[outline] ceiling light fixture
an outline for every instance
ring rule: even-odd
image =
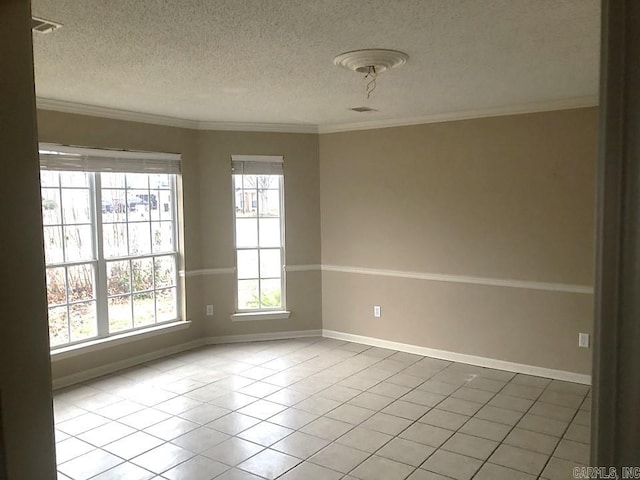
[[[389,69],[402,65],[408,61],[408,55],[400,51],[385,49],[367,49],[363,50],[358,50],[342,53],[334,58],[334,64],[344,68],[364,75],[364,79],[368,81],[365,88],[366,99],[369,99],[376,88],[378,75]]]

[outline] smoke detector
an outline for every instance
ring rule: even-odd
[[[32,22],[31,27],[33,32],[42,33],[49,33],[62,27],[62,24],[48,20],[36,17],[32,17]]]
[[[384,49],[367,49],[346,52],[339,55],[334,58],[334,64],[341,67],[364,75],[364,79],[368,80],[365,91],[366,97],[368,100],[376,87],[376,83],[378,75],[388,70],[406,63],[409,57],[406,53],[394,50]]]

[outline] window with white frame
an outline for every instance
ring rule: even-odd
[[[179,285],[177,279],[177,224],[176,183],[180,168],[180,155],[90,149],[40,144],[42,210],[47,284],[50,342],[52,348],[79,343],[179,319]]]
[[[235,226],[236,268],[237,287],[236,292],[236,307],[238,312],[281,310],[285,309],[284,243],[283,158],[274,156],[239,156],[233,155],[232,160]]]

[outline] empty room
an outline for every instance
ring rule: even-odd
[[[640,477],[639,297],[638,148],[634,138],[640,122],[640,2],[582,0],[111,0],[6,0],[0,3],[2,73],[3,213],[3,318],[0,344],[0,480],[309,480],[496,480]]]

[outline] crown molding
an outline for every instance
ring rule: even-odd
[[[190,120],[166,116],[129,111],[52,99],[37,97],[36,104],[38,109],[120,120],[173,127],[207,131],[233,131],[256,132],[293,133],[307,133],[318,134],[318,129],[316,125],[306,124],[263,123],[255,122],[223,122]]]
[[[59,100],[37,97],[36,100],[36,105],[38,109],[45,110],[83,115],[120,120],[182,128],[197,129],[198,122],[189,120],[166,116],[142,113],[117,109],[89,105]]]
[[[36,103],[38,109],[151,124],[205,131],[227,131],[322,134],[374,129],[415,125],[460,120],[531,113],[598,106],[598,96],[584,96],[543,102],[538,102],[507,106],[436,114],[400,119],[374,120],[359,122],[327,124],[323,125],[243,122],[224,122],[191,120],[159,115],[143,113],[38,97]]]
[[[291,133],[303,133],[318,134],[318,127],[314,124],[293,124],[271,123],[232,122],[197,122],[197,129],[205,131],[232,131],[255,132]]]
[[[318,126],[318,133],[323,134],[404,126],[461,120],[522,114],[578,108],[593,107],[598,105],[598,96],[591,96],[575,97],[543,102],[538,102],[489,108],[442,113],[402,119],[371,120],[362,122],[327,124]]]

